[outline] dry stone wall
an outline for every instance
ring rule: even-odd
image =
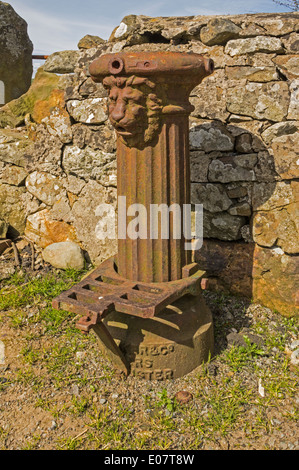
[[[25,233],[36,245],[44,249],[53,243],[71,241],[78,243],[92,262],[98,264],[116,251],[116,241],[99,240],[97,230],[101,225],[101,214],[98,208],[102,202],[116,205],[116,138],[107,116],[107,95],[102,85],[93,83],[88,73],[88,66],[93,59],[104,53],[123,51],[163,50],[195,52],[213,58],[216,71],[192,91],[191,102],[194,107],[190,120],[191,189],[193,204],[204,204],[204,242],[202,248],[194,253],[194,257],[207,272],[211,287],[246,296],[289,316],[298,313],[299,240],[298,231],[299,87],[299,15],[295,13],[224,16],[208,16],[153,18],[132,15],[124,18],[107,42],[92,36],[81,39],[78,51],[65,51],[53,54],[39,71],[31,89],[16,102],[11,102],[0,110],[0,219],[9,236]]]

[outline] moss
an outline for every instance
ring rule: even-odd
[[[58,88],[59,76],[55,74],[46,72],[40,67],[37,72],[34,80],[28,91],[20,97],[8,103],[0,109],[0,127],[17,127],[23,124],[26,115],[34,113],[34,109],[37,102],[47,100],[53,90]]]

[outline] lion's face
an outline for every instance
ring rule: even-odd
[[[147,113],[146,106],[146,100],[144,94],[139,90],[128,86],[121,88],[115,86],[111,88],[109,95],[109,117],[111,122],[118,134],[124,137],[131,137],[135,135],[144,133],[147,120],[146,117]]]
[[[103,84],[109,91],[109,104],[108,106],[109,118],[118,135],[123,138],[126,142],[132,144],[140,144],[149,142],[153,137],[159,126],[161,106],[159,100],[152,91],[154,85],[146,79],[133,76],[128,78],[122,77],[113,77],[111,76],[104,79]]]

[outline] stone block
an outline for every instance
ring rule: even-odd
[[[213,213],[222,212],[227,210],[232,204],[232,202],[227,195],[225,188],[221,185],[213,184],[209,184],[191,183],[191,204],[203,204],[203,209]]]
[[[242,238],[241,234],[241,230],[242,226],[246,224],[246,218],[241,216],[232,215],[226,212],[216,213],[209,213],[206,209],[203,212],[203,234],[204,238],[215,238],[221,240],[227,241],[232,240],[238,240]]]
[[[290,99],[288,112],[287,119],[294,120],[299,120],[299,108],[298,104],[299,98],[299,79],[296,79],[290,82]]]
[[[282,40],[283,45],[285,48],[287,53],[291,53],[290,54],[298,52],[299,48],[299,34],[295,32],[291,32],[291,33],[283,37]]]
[[[209,76],[197,87],[192,91],[190,101],[195,108],[191,115],[197,117],[211,119],[217,119],[224,122],[229,115],[226,109],[226,93],[228,85],[227,78],[223,69],[219,69]],[[210,99],[206,99],[208,95]]]
[[[91,178],[96,180],[106,186],[116,186],[116,159],[115,154],[106,153],[100,150],[95,150],[89,147],[85,147],[84,149],[74,146],[65,146],[63,154],[62,165],[65,172],[87,180]]]
[[[27,92],[31,84],[32,74],[33,70],[32,63],[32,59],[33,45],[28,35],[26,21],[17,14],[11,5],[5,2],[0,2],[0,35],[1,51],[0,78],[4,85],[4,94],[3,98],[0,102],[0,106],[13,100],[18,98],[22,95]]]
[[[272,140],[271,148],[273,152],[273,157],[276,171],[281,179],[290,179],[299,178],[299,133],[297,127],[297,132],[290,134],[277,137]]]
[[[23,130],[13,129],[0,129],[0,162],[4,162],[6,163],[15,165],[19,167],[26,167],[30,158],[34,146],[33,142],[28,139],[28,135]]]
[[[242,39],[237,39],[228,41],[225,48],[225,52],[233,57],[237,55],[249,54],[258,52],[275,53],[283,53],[283,47],[280,39],[278,38],[267,36],[255,36],[257,37]]]
[[[282,122],[276,123],[272,125],[271,125],[264,130],[261,135],[263,140],[267,146],[270,145],[275,138],[291,134],[293,134],[299,131],[299,123],[296,121],[284,121]]]
[[[43,67],[46,72],[61,74],[74,73],[76,67],[78,63],[80,56],[80,51],[72,50],[66,50],[64,51],[55,52],[49,56],[45,62]]]
[[[98,36],[91,35],[87,34],[83,38],[82,37],[78,43],[78,49],[88,49],[96,47],[105,43],[106,43],[106,41]]]
[[[299,256],[290,256],[284,253],[280,247],[266,248],[256,245],[254,250],[252,275],[253,279],[253,299],[271,309],[287,317],[298,316],[299,312],[299,299],[298,295],[299,271]]]
[[[194,152],[190,152],[190,162],[191,182],[208,182],[208,170],[211,159],[211,157],[204,152],[202,151],[192,151]]]
[[[108,119],[107,110],[107,98],[90,98],[82,101],[78,100],[72,100],[67,102],[67,107],[68,111],[72,117],[75,121],[84,123],[89,124],[103,124]]]
[[[249,157],[249,166],[246,167],[246,159],[240,158],[242,156],[228,157],[222,157],[212,160],[210,164],[209,169],[208,178],[210,182],[214,182],[227,183],[238,181],[255,181],[256,179],[255,173],[253,169],[254,164],[253,162],[256,162],[256,154],[249,154],[253,156],[252,162],[251,163]]]
[[[267,119],[271,121],[278,122],[283,121],[290,112],[289,108],[290,100],[288,84],[286,82],[276,81],[277,82],[259,83],[248,83],[244,86],[240,85],[227,90],[227,108],[231,113],[245,115],[260,120]],[[297,119],[292,117],[289,119]]]
[[[279,182],[270,184],[264,183],[255,184],[253,191],[253,208],[255,211],[252,222],[253,239],[260,245],[266,247],[272,247],[275,245],[279,247],[285,252],[291,254],[295,254],[299,253],[299,240],[298,236],[299,230],[298,198],[299,192],[298,181],[294,180],[289,182]]]
[[[35,77],[28,91],[18,98],[11,101],[0,109],[0,126],[4,127],[8,126],[14,128],[24,124],[26,115],[35,115],[35,106],[37,105],[43,108],[49,97],[54,89],[58,89],[59,85],[59,76],[45,72],[41,66],[36,73]]]
[[[81,270],[84,268],[85,262],[83,253],[80,247],[77,243],[70,241],[61,242],[55,243],[49,245],[43,250],[42,255],[44,261],[59,269],[70,269]]]
[[[299,76],[299,54],[294,54],[290,55],[279,55],[274,58],[273,61],[277,66],[280,71],[289,79],[297,79]]]
[[[5,239],[7,234],[8,226],[8,225],[5,221],[1,220],[0,221],[0,239]],[[0,248],[0,252],[1,254],[1,250]],[[1,248],[3,245],[2,243]]]
[[[51,213],[49,209],[44,209],[28,216],[26,221],[25,234],[32,242],[36,243],[38,247],[44,248],[50,244],[65,241],[77,241],[76,233],[73,226],[63,221],[59,221],[55,220],[51,217]]]
[[[194,123],[190,130],[190,145],[191,149],[197,150],[201,150],[205,152],[222,151],[229,151],[233,150],[234,146],[234,138],[226,129],[224,125],[220,125],[213,123],[212,124],[208,123],[197,125]]]
[[[248,203],[248,202],[243,201],[245,202],[240,202],[235,205],[231,206],[228,210],[229,214],[234,215],[243,216],[247,216],[248,218],[251,214],[251,207]]]
[[[25,214],[24,207],[22,201],[22,197],[25,191],[24,187],[11,186],[7,184],[0,183],[0,219],[6,222],[7,225],[9,225],[9,229],[10,235],[15,237],[19,235],[24,233],[25,221]]]
[[[95,181],[90,180],[81,191],[80,196],[74,203],[72,209],[72,215],[74,219],[73,225],[76,231],[78,239],[83,247],[88,253],[92,261],[96,264],[98,264],[117,252],[117,239],[106,239],[98,238],[98,228],[102,228],[104,214],[100,210],[103,204],[110,204],[115,210],[116,206],[116,189],[112,188],[106,188]],[[105,223],[115,224],[115,219],[113,211],[106,213],[107,217],[104,219]]]
[[[200,32],[200,40],[205,44],[209,46],[216,45],[221,45],[225,44],[229,40],[238,37],[241,30],[241,28],[231,21],[227,19],[219,18],[214,18],[207,23],[207,26],[203,27]]]
[[[6,166],[1,176],[1,182],[7,184],[15,186],[21,186],[24,184],[25,180],[28,175],[28,173],[24,168],[13,165],[14,166]]]
[[[27,190],[39,200],[45,203],[46,205],[51,206],[61,197],[61,193],[63,190],[62,184],[60,179],[51,174],[44,172],[35,171],[27,177],[25,184]]]
[[[226,67],[226,73],[229,80],[240,80],[245,79],[250,82],[267,82],[276,80],[280,80],[276,69],[273,65],[273,67],[261,66],[262,67],[245,66],[234,66],[232,67]]]

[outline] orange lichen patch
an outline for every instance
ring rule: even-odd
[[[44,248],[50,244],[65,241],[77,241],[76,233],[74,227],[67,223],[63,221],[59,221],[52,219],[49,210],[45,209],[29,216],[26,223],[25,234],[28,238],[42,248]]]
[[[64,94],[64,90],[54,89],[50,94],[48,98],[44,100],[39,100],[35,103],[32,115],[33,120],[38,123],[41,123],[42,120],[47,117],[55,110],[59,110],[59,113],[67,115],[68,114],[65,108]]]

